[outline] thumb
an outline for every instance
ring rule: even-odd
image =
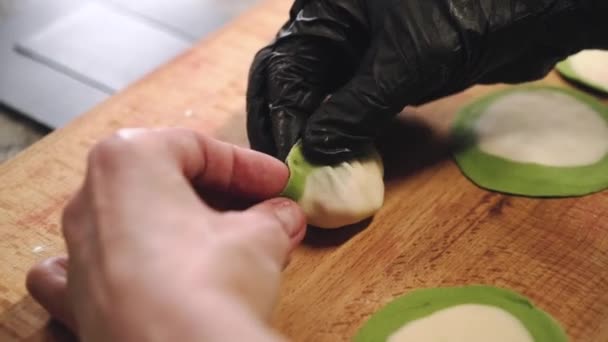
[[[47,259],[37,264],[28,272],[26,280],[26,286],[28,291],[31,295],[52,317],[60,322],[70,329],[73,333],[77,333],[77,324],[69,303],[67,283],[67,269],[68,261],[66,257],[57,257]]]
[[[304,213],[296,203],[288,199],[282,198],[276,198],[261,203],[249,209],[244,213],[248,220],[250,220],[250,228],[246,234],[250,234],[249,238],[255,241],[258,245],[271,253],[281,265],[285,263],[289,254],[302,240],[306,231],[306,219]]]

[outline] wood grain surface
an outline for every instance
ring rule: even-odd
[[[509,288],[523,293],[562,322],[573,341],[608,342],[608,192],[575,199],[545,200],[506,196],[481,190],[464,178],[450,157],[446,131],[456,110],[464,104],[498,87],[476,87],[458,95],[409,110],[399,117],[379,142],[386,163],[387,175],[386,205],[369,225],[331,232],[310,231],[303,246],[297,249],[285,274],[280,301],[272,322],[279,331],[297,341],[347,341],[372,313],[394,298],[417,288],[474,284],[486,284]],[[38,260],[65,252],[58,223],[62,207],[82,180],[85,157],[92,144],[121,127],[183,126],[193,128],[238,145],[246,145],[244,107],[247,71],[253,54],[269,40],[286,17],[290,0],[267,0],[195,48],[96,108],[67,127],[48,136],[21,155],[0,167],[0,340],[65,341],[70,339],[59,327],[46,325],[48,317],[26,294],[23,275]],[[552,73],[543,83],[567,85]]]

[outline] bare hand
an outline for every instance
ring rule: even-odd
[[[116,341],[271,340],[277,338],[265,324],[277,294],[281,273],[290,251],[304,237],[305,218],[295,203],[285,199],[275,199],[287,182],[289,172],[283,164],[268,156],[222,143],[183,129],[124,130],[97,145],[90,153],[85,183],[65,209],[62,225],[69,256],[46,260],[29,271],[27,282],[29,291],[52,315],[86,341]],[[243,211],[227,211],[232,203],[260,203]]]

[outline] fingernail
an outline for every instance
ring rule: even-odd
[[[281,222],[287,234],[291,237],[297,234],[301,227],[301,215],[300,210],[295,203],[289,200],[285,199],[278,199],[272,202],[277,217]]]

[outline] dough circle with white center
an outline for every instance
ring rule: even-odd
[[[581,92],[554,87],[539,86],[535,87],[516,87],[494,93],[480,99],[461,110],[453,127],[453,134],[456,145],[455,158],[463,173],[476,184],[487,189],[512,194],[543,197],[576,196],[601,191],[608,188],[608,108],[596,99]]]
[[[472,342],[534,342],[533,338],[520,321],[505,310],[488,305],[472,304],[461,304],[438,311],[426,317],[417,320],[405,325],[388,338],[388,342],[435,341]]]
[[[512,291],[494,287],[477,285],[473,286],[446,288],[435,288],[416,290],[391,302],[374,314],[360,329],[354,338],[354,342],[445,342],[565,342],[569,339],[557,321],[544,311],[536,307],[526,298]]]

